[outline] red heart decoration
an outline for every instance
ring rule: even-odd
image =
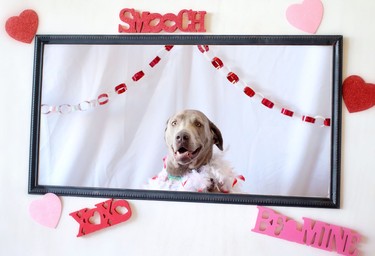
[[[375,105],[375,84],[366,83],[360,76],[352,75],[345,79],[343,83],[343,98],[349,112],[352,113],[362,111],[370,108]]]
[[[31,43],[36,33],[38,26],[38,16],[36,12],[32,10],[25,10],[18,16],[14,16],[9,18],[6,22],[5,27],[6,31],[9,35],[10,36],[16,40],[26,43]]]

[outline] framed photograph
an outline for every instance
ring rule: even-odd
[[[191,35],[36,35],[32,108],[29,183],[29,193],[40,194],[51,192],[60,195],[173,201],[340,208],[340,168],[342,49],[343,37],[338,35],[316,36]]]

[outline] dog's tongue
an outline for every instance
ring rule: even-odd
[[[182,158],[191,158],[192,157],[192,153],[188,151],[186,151],[182,153],[178,152],[179,157]]]
[[[179,150],[176,153],[177,156],[180,160],[185,161],[190,160],[192,157],[192,152],[189,151],[184,148]]]

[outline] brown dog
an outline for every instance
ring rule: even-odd
[[[215,145],[221,150],[223,150],[223,139],[220,131],[202,112],[195,110],[185,110],[172,116],[167,122],[167,126],[165,132],[165,139],[168,149],[168,155],[166,165],[168,174],[175,176],[182,176],[194,169],[199,171],[200,167],[207,164],[212,159],[213,145]]]

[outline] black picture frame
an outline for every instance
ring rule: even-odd
[[[28,194],[38,194],[53,193],[63,196],[72,196],[118,198],[133,200],[148,200],[194,202],[236,204],[247,204],[281,206],[340,208],[340,176],[341,154],[341,103],[342,93],[341,89],[342,79],[342,61],[343,37],[339,35],[317,35],[309,36],[275,35],[36,35],[35,40],[34,73],[32,98],[29,171]],[[82,45],[91,44],[103,44],[120,45],[125,44],[140,45],[144,44],[151,45],[297,45],[304,45],[331,46],[333,51],[332,60],[332,94],[331,104],[332,108],[330,129],[331,129],[330,189],[328,198],[311,197],[240,194],[203,193],[189,192],[153,191],[138,189],[123,189],[44,185],[39,184],[38,180],[41,118],[43,67],[44,46],[53,44],[78,44]]]

